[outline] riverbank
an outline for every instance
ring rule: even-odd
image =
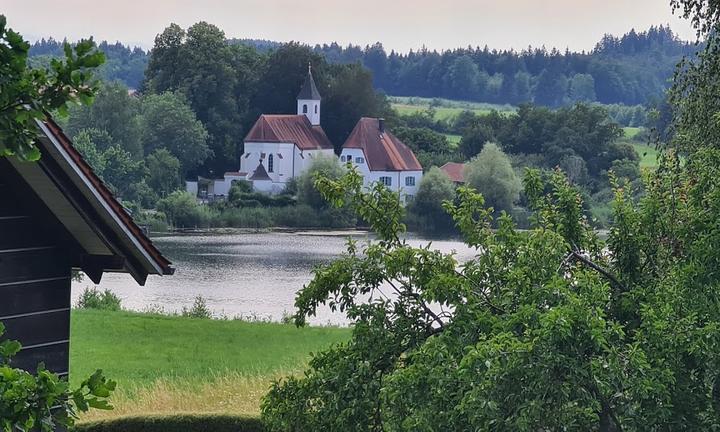
[[[349,338],[350,330],[346,328],[328,327],[309,327],[300,329],[288,324],[259,323],[230,320],[195,319],[178,316],[167,316],[127,312],[114,312],[90,310],[73,310],[71,323],[73,339],[71,346],[71,381],[74,386],[98,368],[103,369],[107,376],[118,382],[118,390],[111,400],[117,409],[108,412],[94,411],[82,419],[86,420],[143,414],[197,413],[255,414],[259,413],[259,401],[273,380],[292,374],[301,373],[310,358],[310,353],[319,351]]]
[[[233,228],[229,227],[217,228],[186,228],[167,230],[169,231],[149,232],[153,236],[159,236],[171,234],[174,235],[228,235],[247,234],[270,233],[280,233],[302,235],[325,236],[339,236],[343,237],[352,236],[366,236],[372,233],[370,230],[358,228],[337,229],[325,228],[294,228],[278,226],[279,227],[270,227],[257,229],[253,228]]]

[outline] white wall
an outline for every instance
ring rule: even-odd
[[[196,181],[186,181],[186,191],[193,196],[197,196],[198,190],[198,182]]]
[[[245,151],[241,159],[240,171],[252,175],[260,162],[261,154],[265,153],[262,163],[273,182],[284,184],[293,177],[293,153],[297,147],[293,144],[289,143],[245,143]],[[271,172],[269,168],[269,157],[271,153],[273,156],[273,171]],[[297,172],[297,159],[295,162]]]
[[[342,159],[352,156],[352,166],[356,167],[363,177],[365,186],[368,187],[373,183],[379,181],[381,177],[390,177],[391,181],[390,189],[400,193],[401,198],[405,204],[414,198],[416,194],[423,174],[421,170],[415,171],[370,171],[364,152],[360,149],[350,148],[342,149],[341,158],[341,163],[348,163]],[[414,186],[408,186],[406,182],[408,177],[414,178]]]
[[[319,100],[298,100],[297,107],[297,115],[305,115],[310,120],[311,124],[316,126],[320,124],[320,118],[321,108]],[[307,106],[307,113],[304,112],[304,106]]]

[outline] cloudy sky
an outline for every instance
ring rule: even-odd
[[[0,14],[6,14],[10,26],[30,40],[47,37],[76,39],[92,35],[98,40],[117,40],[149,49],[156,34],[172,21],[186,27],[202,19],[217,25],[225,31],[228,37],[269,39],[279,41],[294,40],[312,44],[336,41],[342,44],[352,43],[363,45],[380,41],[389,49],[404,51],[425,46],[433,50],[471,45],[522,49],[529,45],[588,50],[606,33],[622,34],[632,28],[645,29],[652,25],[668,24],[685,39],[692,39],[694,34],[686,22],[672,15],[667,0],[354,0],[113,0],[0,0]]]

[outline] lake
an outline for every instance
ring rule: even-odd
[[[140,311],[159,309],[169,312],[177,312],[191,306],[196,296],[201,295],[216,316],[239,317],[277,321],[294,311],[294,300],[297,292],[312,279],[312,270],[318,265],[330,262],[344,253],[348,234],[314,232],[300,233],[269,232],[263,233],[200,235],[170,235],[151,238],[157,247],[172,261],[176,269],[175,275],[166,277],[150,276],[145,287],[138,286],[130,276],[125,274],[105,274],[98,288],[111,290],[120,297],[124,308]],[[432,240],[432,247],[443,252],[456,251],[458,260],[463,261],[473,258],[474,252],[459,241]],[[346,324],[343,314],[324,309],[319,311],[317,317],[310,319],[311,324]],[[73,305],[85,287],[93,285],[86,277],[83,282],[73,283]],[[414,245],[425,245],[431,241],[410,235],[407,240]],[[353,237],[360,242],[369,240],[372,235],[353,232]]]

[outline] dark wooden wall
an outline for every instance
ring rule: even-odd
[[[36,370],[38,362],[44,362],[47,369],[60,374],[67,374],[69,364],[71,263],[65,246],[52,234],[53,228],[48,222],[47,215],[38,215],[37,211],[21,204],[17,196],[18,192],[14,187],[9,187],[0,175],[0,321],[6,326],[6,333],[1,338],[19,340],[24,347],[12,362],[12,366],[32,371]]]

